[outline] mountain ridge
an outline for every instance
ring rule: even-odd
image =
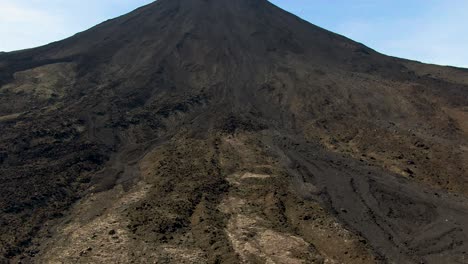
[[[468,211],[467,136],[468,82],[463,72],[450,68],[427,65],[385,56],[346,38],[312,25],[264,1],[161,0],[109,21],[64,40],[34,49],[0,55],[0,161],[1,197],[0,238],[2,261],[86,263],[101,262],[143,262],[149,259],[166,263],[249,263],[258,262],[281,263],[369,263],[462,262],[466,251]]]

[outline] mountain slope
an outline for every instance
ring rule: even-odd
[[[468,93],[467,70],[428,65],[384,56],[360,44],[307,23],[262,0],[160,0],[124,16],[108,21],[65,40],[34,49],[0,54],[0,176],[1,180],[0,251],[5,261],[42,262],[143,262],[148,259],[164,263],[235,263],[244,262],[295,263],[333,262],[342,263],[442,263],[466,263],[468,210],[468,142]]]

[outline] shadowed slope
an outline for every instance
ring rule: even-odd
[[[148,258],[163,262],[262,262],[289,263],[335,261],[339,263],[414,262],[462,262],[466,251],[468,212],[466,199],[468,152],[466,122],[468,102],[467,70],[426,65],[384,56],[360,44],[307,23],[264,1],[242,0],[160,0],[124,16],[108,21],[65,40],[34,49],[0,54],[0,172],[2,196],[0,203],[1,252],[5,260],[81,262],[115,261],[141,261]],[[296,245],[290,248],[280,248],[284,244]]]

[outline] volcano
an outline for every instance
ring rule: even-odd
[[[160,0],[125,15],[105,22],[67,39],[37,48],[0,54],[0,263],[232,263],[468,263],[468,70],[427,64],[386,56],[359,43],[310,24],[264,0]]]

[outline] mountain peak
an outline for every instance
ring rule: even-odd
[[[37,48],[0,55],[0,243],[0,262],[51,263],[324,263],[463,263],[468,247],[468,216],[468,176],[466,164],[468,85],[465,72],[456,69],[433,66],[385,56],[363,45],[313,25],[262,0],[160,0],[120,17],[110,20],[70,38]]]

